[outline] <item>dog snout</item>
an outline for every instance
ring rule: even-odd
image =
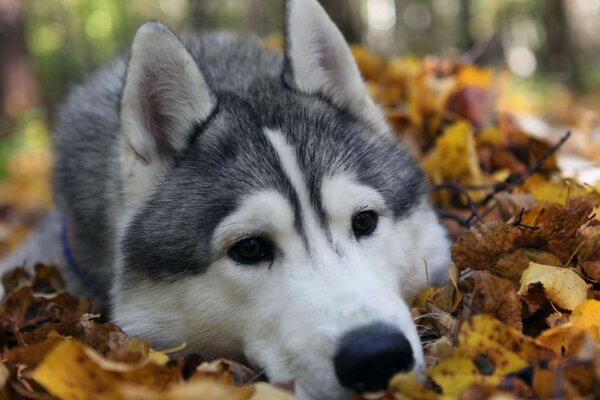
[[[406,337],[395,327],[385,324],[371,324],[348,332],[341,337],[334,360],[335,372],[340,384],[346,388],[356,392],[370,392],[382,390],[386,388],[391,377],[396,373],[411,370],[415,363],[412,347]]]

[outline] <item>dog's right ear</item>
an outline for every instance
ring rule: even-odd
[[[185,147],[195,127],[208,117],[216,103],[196,62],[180,40],[163,24],[156,22],[149,22],[139,28],[133,40],[121,105],[122,153],[122,170],[126,194],[136,197],[146,192],[151,186],[158,172],[171,162],[177,153]]]

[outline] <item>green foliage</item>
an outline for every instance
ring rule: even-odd
[[[135,0],[131,1],[113,0],[64,0],[46,1],[30,0],[25,3],[27,30],[27,44],[32,56],[35,71],[44,103],[52,108],[64,93],[67,83],[80,81],[86,72],[106,62],[125,49],[139,25],[147,20],[161,20],[176,28],[185,24],[189,5],[187,0]]]

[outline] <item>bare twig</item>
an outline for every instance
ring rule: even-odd
[[[456,182],[447,182],[434,186],[433,191],[435,191],[451,189],[464,196],[468,204],[469,208],[471,212],[471,216],[465,221],[467,227],[470,226],[470,222],[473,218],[477,218],[481,222],[483,221],[477,209],[477,205],[473,199],[469,194],[461,185]]]
[[[480,201],[480,205],[486,205],[494,196],[496,194],[503,191],[510,191],[519,186],[528,178],[540,170],[545,161],[550,157],[557,152],[560,147],[570,138],[572,132],[568,131],[558,142],[545,151],[525,173],[517,177],[509,176],[506,180],[495,185],[493,190],[489,193]]]
[[[527,225],[522,223],[522,219],[525,209],[523,206],[517,218],[513,224],[513,226],[525,228],[530,230],[533,231],[540,229],[540,227],[538,226],[533,226]]]
[[[496,208],[496,203],[488,207],[482,212],[479,212],[478,207],[485,206],[493,199],[496,194],[505,191],[510,192],[525,182],[525,180],[540,170],[546,160],[556,153],[561,146],[570,138],[571,132],[569,131],[555,144],[545,151],[525,173],[517,177],[510,176],[502,182],[489,185],[478,185],[462,186],[456,182],[447,182],[436,185],[432,188],[432,192],[451,189],[461,195],[466,199],[471,213],[469,217],[465,218],[451,211],[438,209],[437,211],[440,218],[451,219],[456,221],[463,226],[470,227],[475,219],[480,222],[485,222],[483,218]],[[485,190],[492,189],[489,193],[485,195],[481,201],[475,202],[468,192],[468,190]],[[536,230],[538,227],[524,225],[521,221],[524,210],[521,211],[516,224],[527,229]]]

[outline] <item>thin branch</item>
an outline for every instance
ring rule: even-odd
[[[486,205],[494,196],[496,194],[503,191],[510,191],[519,186],[528,178],[540,170],[546,160],[556,153],[561,146],[570,138],[572,132],[568,131],[558,142],[545,151],[525,173],[516,178],[509,176],[506,180],[495,185],[493,190],[489,193],[480,201],[480,205]]]
[[[476,217],[481,223],[483,220],[478,212],[476,203],[466,190],[456,182],[447,182],[435,186],[432,190],[435,191],[451,189],[464,196],[468,204],[469,208],[471,212],[471,216],[466,220],[467,223],[466,227],[470,226],[469,221]]]
[[[485,222],[484,217],[496,208],[496,204],[487,207],[483,212],[479,212],[478,207],[485,206],[493,199],[496,194],[505,191],[510,192],[525,182],[525,180],[540,170],[547,159],[557,152],[560,147],[570,138],[571,132],[569,131],[555,144],[546,150],[526,172],[519,177],[510,176],[502,182],[489,185],[480,185],[462,186],[456,182],[446,182],[433,186],[432,192],[443,190],[453,190],[464,197],[468,204],[471,213],[469,217],[465,218],[448,210],[438,209],[437,212],[440,218],[449,219],[453,220],[466,227],[470,227],[475,219],[480,222]],[[477,204],[469,194],[467,190],[483,190],[487,189],[493,189]],[[522,210],[515,225],[535,231],[539,227],[523,225],[521,221],[524,210]]]
[[[444,219],[448,219],[453,220],[457,222],[461,225],[467,227],[471,226],[470,225],[466,218],[463,217],[457,214],[447,210],[439,208],[436,208],[436,212],[439,218]]]
[[[525,209],[526,208],[522,207],[516,221],[513,224],[513,226],[525,228],[530,230],[533,231],[540,229],[540,227],[538,226],[533,226],[527,225],[522,223],[522,219]]]

